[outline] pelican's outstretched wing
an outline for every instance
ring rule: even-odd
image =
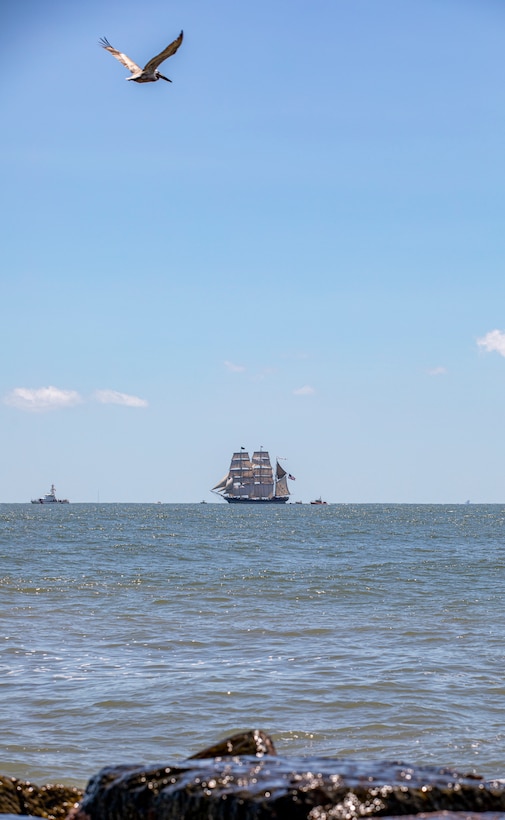
[[[99,44],[108,51],[128,69],[132,74],[135,73],[143,71],[139,66],[126,55],[113,48],[106,38],[104,37],[99,40]]]
[[[181,44],[183,39],[183,32],[182,30],[179,36],[159,54],[150,60],[144,67],[144,71],[149,72],[155,71],[160,64],[175,53]]]

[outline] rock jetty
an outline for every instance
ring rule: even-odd
[[[258,730],[230,737],[177,764],[150,768],[130,765],[107,767],[91,778],[81,801],[68,812],[68,820],[358,820],[371,817],[400,817],[411,820],[505,820],[505,782],[500,779],[486,781],[473,773],[461,774],[450,768],[416,767],[400,762],[362,762],[346,759],[319,757],[277,757],[271,737]]]

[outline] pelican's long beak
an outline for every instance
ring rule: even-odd
[[[159,74],[158,77],[162,79],[169,82],[173,82],[171,80],[163,75]]]

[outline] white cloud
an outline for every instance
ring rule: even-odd
[[[505,332],[496,329],[489,332],[477,341],[478,346],[488,352],[497,351],[500,355],[505,356]]]
[[[308,385],[306,385],[301,387],[294,390],[293,389],[293,394],[296,395],[303,396],[312,395],[315,393],[315,389]]]
[[[244,366],[235,364],[229,361],[225,361],[224,364],[227,369],[231,372],[239,373],[243,372],[247,369]]]
[[[447,375],[447,369],[442,366],[438,366],[429,370],[428,371],[428,375],[433,376]]]
[[[18,409],[34,412],[40,412],[74,406],[82,401],[81,395],[73,390],[64,390],[51,386],[38,388],[14,388],[4,399],[5,403]]]
[[[4,403],[18,409],[34,412],[39,412],[72,407],[84,401],[80,394],[73,390],[65,390],[52,386],[38,388],[15,388],[4,397]],[[116,404],[131,407],[148,407],[148,402],[138,397],[112,390],[96,390],[93,397],[97,402],[108,404]]]
[[[138,397],[131,395],[108,389],[106,390],[95,390],[94,397],[98,402],[106,404],[116,404],[131,407],[148,407],[148,402],[147,401]]]

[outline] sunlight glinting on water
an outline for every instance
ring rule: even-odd
[[[272,735],[280,753],[385,758],[470,768],[495,776],[501,767],[503,676],[505,624],[501,615],[504,509],[498,506],[331,505],[323,509],[288,504],[283,510],[241,509],[219,505],[71,505],[54,509],[3,504],[0,508],[2,630],[0,651],[1,771],[20,777],[81,783],[104,765],[128,762],[153,763],[182,758],[234,731],[259,727]]]

